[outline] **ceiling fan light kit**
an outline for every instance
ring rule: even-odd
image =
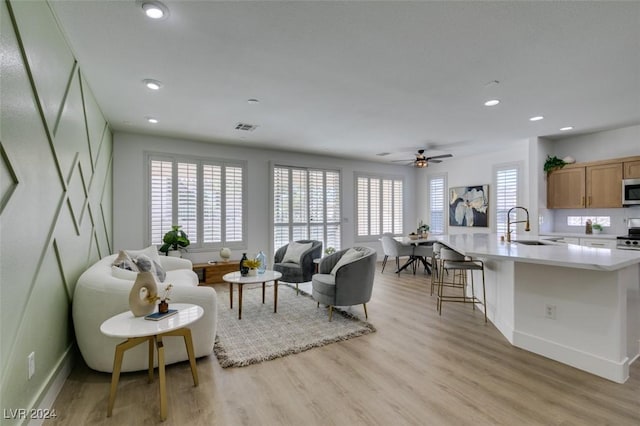
[[[427,168],[429,163],[441,163],[441,158],[449,158],[453,156],[452,154],[446,154],[428,157],[424,157],[424,149],[420,149],[417,153],[415,159],[409,160],[394,160],[394,162],[408,162],[407,165],[412,165],[417,168]]]

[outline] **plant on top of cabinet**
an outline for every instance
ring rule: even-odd
[[[556,156],[547,156],[547,158],[544,164],[544,170],[548,175],[551,171],[559,169],[563,167],[568,163],[561,159]]]

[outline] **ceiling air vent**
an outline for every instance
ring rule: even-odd
[[[253,131],[259,126],[250,124],[244,123],[237,123],[235,127],[236,130],[249,131]]]

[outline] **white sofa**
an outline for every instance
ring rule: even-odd
[[[101,259],[86,270],[79,278],[74,293],[72,305],[72,312],[76,338],[81,354],[89,367],[97,371],[112,372],[114,359],[115,346],[125,340],[105,336],[99,331],[102,322],[114,315],[129,310],[128,297],[137,273],[120,269],[111,265],[118,255],[114,254]],[[191,326],[195,357],[209,356],[213,350],[217,324],[217,297],[214,289],[206,286],[198,287],[198,276],[193,272],[190,260],[173,257],[159,256],[155,257],[166,272],[165,283],[158,282],[159,293],[164,289],[164,285],[170,283],[174,285],[170,295],[170,303],[190,303],[200,305],[204,310],[204,316]],[[142,344],[125,352],[122,365],[122,372],[131,371],[146,370],[148,366],[148,345]],[[164,338],[166,365],[188,359],[183,338],[178,337]],[[152,248],[150,247],[140,252],[148,252]],[[154,359],[157,366],[157,354]]]

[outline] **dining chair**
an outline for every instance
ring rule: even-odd
[[[395,257],[396,261],[396,273],[400,273],[400,257],[404,257],[408,256],[411,258],[413,255],[413,249],[414,249],[412,245],[405,245],[396,240],[391,233],[386,233],[382,235],[380,240],[383,247],[383,251],[385,255],[383,260],[382,269],[382,273],[383,273],[389,256]]]

